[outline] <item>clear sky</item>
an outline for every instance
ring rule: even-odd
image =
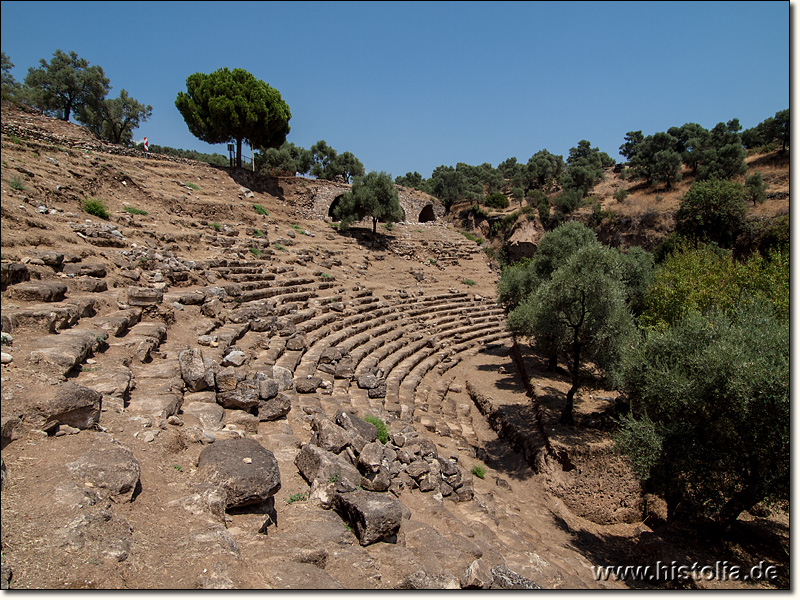
[[[746,129],[790,105],[790,2],[750,2],[142,2],[2,2],[0,45],[15,66],[11,73],[20,82],[42,57],[49,61],[55,50],[71,51],[104,69],[115,98],[121,89],[153,108],[153,116],[133,133],[135,140],[147,136],[151,144],[227,154],[225,145],[210,146],[191,136],[173,102],[192,72],[209,73],[221,67],[242,68],[279,90],[292,111],[288,140],[306,149],[322,138],[339,152],[352,151],[369,170],[384,171],[396,176],[415,171],[427,178],[438,165],[498,163],[514,155],[522,163],[541,148],[565,156],[583,138],[619,160],[618,150],[627,131],[640,130],[647,135],[692,121],[707,128],[736,117]]]

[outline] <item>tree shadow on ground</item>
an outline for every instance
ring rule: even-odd
[[[551,513],[556,525],[571,536],[571,546],[595,566],[648,567],[647,577],[637,580],[630,578],[624,582],[633,589],[689,589],[706,586],[681,577],[680,566],[688,571],[694,564],[697,575],[702,576],[711,572],[707,569],[699,572],[705,566],[713,568],[715,573],[730,573],[732,565],[741,566],[745,572],[762,561],[764,566],[773,565],[777,566],[777,578],[770,582],[772,587],[788,590],[790,584],[788,553],[789,531],[787,526],[770,519],[738,520],[727,533],[712,523],[667,523],[654,530],[645,529],[638,534],[595,533],[582,528],[574,528],[558,515]],[[735,586],[744,589],[759,589],[743,583]]]
[[[211,167],[224,172],[235,182],[239,185],[248,189],[253,192],[264,193],[277,197],[282,200],[285,200],[284,193],[278,178],[251,171],[241,168],[222,166],[210,165]]]
[[[379,230],[373,233],[371,227],[352,226],[343,231],[335,230],[338,235],[352,239],[361,247],[373,251],[388,251],[390,242],[396,240],[396,236],[388,232],[384,228],[384,232]]]

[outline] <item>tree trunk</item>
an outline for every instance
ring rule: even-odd
[[[378,220],[377,218],[373,217],[372,222],[373,220],[373,235],[377,234],[376,233],[377,224]]]
[[[242,139],[237,139],[236,154],[236,167],[241,169],[242,165],[242,156],[241,158],[242,150]]]
[[[748,510],[763,499],[763,494],[758,493],[758,484],[751,484],[733,495],[722,508],[720,512],[720,519],[725,526],[729,528],[738,518],[742,511]]]
[[[567,394],[567,399],[566,404],[560,419],[560,424],[570,425],[574,424],[573,412],[574,404],[574,398],[579,386],[579,370],[581,349],[581,345],[576,338],[573,343],[573,350],[572,363],[570,367],[572,378],[572,384],[570,389]],[[577,333],[575,337],[577,338]]]

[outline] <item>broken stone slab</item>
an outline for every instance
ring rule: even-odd
[[[232,350],[224,357],[221,363],[223,367],[233,366],[234,367],[239,367],[243,365],[247,360],[247,355],[243,351],[239,350]]]
[[[36,409],[43,420],[41,430],[50,432],[60,425],[66,425],[79,429],[86,429],[94,427],[98,424],[101,411],[102,399],[102,394],[94,390],[72,382],[66,382],[60,386],[54,397],[43,399],[37,403]]]
[[[163,299],[163,289],[149,288],[134,286],[129,286],[127,293],[128,298],[127,303],[131,306],[149,306],[161,303]]]
[[[287,339],[286,345],[286,349],[290,351],[301,351],[307,349],[307,344],[306,340],[304,336],[300,334],[295,334]]]
[[[342,489],[353,490],[361,483],[361,474],[350,462],[335,454],[310,443],[303,445],[294,462],[300,473],[310,485],[315,481],[336,483]]]
[[[94,277],[86,277],[84,278],[80,278],[70,282],[70,291],[82,291],[92,293],[100,293],[108,290],[108,286],[105,279]]]
[[[376,440],[378,432],[376,426],[363,420],[348,412],[340,410],[334,414],[334,422],[346,430],[351,436],[353,448],[360,453],[365,445]]]
[[[473,561],[465,570],[461,577],[461,589],[489,589],[493,582],[494,577],[491,569],[487,563],[481,558]]]
[[[187,403],[184,396],[184,404],[182,407],[182,413],[196,417],[199,421],[204,429],[216,430],[222,428],[225,416],[225,409],[216,403],[212,404],[207,402],[195,402]]]
[[[15,285],[10,290],[10,297],[21,300],[29,301],[52,302],[59,302],[63,300],[68,290],[67,284],[55,281],[34,281]]]
[[[295,380],[294,384],[295,390],[299,393],[308,394],[313,393],[322,385],[322,378],[311,376],[313,377],[300,377]]]
[[[102,495],[109,497],[116,502],[129,502],[133,500],[137,489],[140,485],[140,465],[129,448],[113,440],[104,440],[96,443],[75,461],[66,465],[76,479],[93,488]]]
[[[30,273],[28,267],[23,263],[14,263],[4,262],[0,264],[0,285],[5,286],[12,285],[27,281],[30,279]]]
[[[327,451],[338,454],[348,446],[352,444],[352,438],[345,429],[325,417],[317,415],[311,420],[311,426],[313,434],[309,442]]]
[[[195,392],[214,387],[215,383],[213,370],[209,368],[204,359],[202,352],[199,348],[194,348],[181,351],[178,356],[182,378],[190,392]]]
[[[272,367],[272,377],[278,384],[278,391],[285,391],[293,389],[294,385],[294,378],[291,370],[287,369],[287,368],[276,365]]]
[[[291,409],[291,401],[290,397],[282,393],[278,393],[272,398],[268,400],[259,402],[258,407],[258,417],[260,421],[274,421],[287,415]]]
[[[510,569],[504,565],[491,568],[492,580],[490,589],[499,589],[503,590],[518,589],[542,589],[540,586],[531,580],[522,576]]]
[[[252,438],[221,439],[203,449],[198,459],[198,475],[207,482],[224,488],[227,493],[226,508],[240,507],[265,502],[281,489],[281,480],[277,461],[271,451],[265,448]]]
[[[392,497],[380,493],[361,490],[352,492],[335,494],[333,507],[343,520],[351,526],[361,545],[365,546],[394,536],[400,529],[402,518],[402,509],[399,501]]]
[[[64,376],[94,352],[104,345],[109,333],[99,329],[74,329],[65,331],[57,336],[49,336],[36,340],[34,344],[39,349],[32,351],[30,355],[32,362],[56,370],[60,375]]]
[[[350,379],[353,377],[355,369],[355,363],[354,359],[348,356],[344,356],[336,364],[335,369],[333,374],[336,379]]]
[[[101,263],[68,263],[63,266],[63,273],[68,275],[81,276],[86,276],[98,278],[102,278],[106,277],[107,273],[105,265]]]
[[[261,401],[259,391],[259,383],[254,379],[247,379],[238,381],[234,390],[217,393],[217,402],[222,406],[226,408],[232,408],[245,410],[249,410],[258,406]]]

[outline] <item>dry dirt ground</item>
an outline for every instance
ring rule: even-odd
[[[340,234],[325,222],[307,218],[294,202],[300,180],[270,181],[197,163],[112,154],[80,127],[2,107],[2,206],[3,330],[12,336],[2,350],[14,358],[2,367],[3,464],[2,513],[2,575],[12,589],[192,589],[196,588],[293,589],[456,587],[468,584],[464,572],[476,562],[513,571],[522,583],[547,589],[652,588],[666,584],[593,578],[592,566],[728,560],[746,566],[762,560],[780,566],[780,579],[772,584],[692,581],[678,587],[788,587],[788,514],[778,510],[745,516],[722,542],[704,532],[661,523],[658,501],[646,503],[626,464],[613,454],[601,415],[617,394],[590,386],[577,397],[578,427],[560,427],[556,420],[568,386],[564,376],[547,372],[524,343],[517,356],[494,298],[498,272],[475,245],[447,223],[401,223],[375,237],[364,227]],[[340,410],[383,418],[392,434],[410,427],[435,443],[439,454],[483,475],[473,477],[474,493],[465,502],[412,488],[398,494],[405,514],[398,536],[363,547],[337,513],[307,499],[311,488],[293,463],[298,452],[312,437],[311,418]],[[225,409],[224,420],[212,425],[198,416],[193,396],[174,381],[177,355],[209,335],[220,340],[203,344],[204,355],[220,362],[224,335],[236,329],[233,342],[258,369],[282,365],[294,372],[294,383],[312,374],[324,381],[313,393],[291,393],[291,411],[279,420],[255,421],[243,411]],[[280,468],[281,488],[274,497],[278,523],[259,533],[266,516],[261,508],[221,510],[199,496],[198,458],[210,435],[219,439],[250,437],[273,452]],[[106,452],[118,442],[131,450],[140,467],[140,485],[131,498],[110,498],[70,469],[90,448]],[[103,393],[98,427],[75,430],[63,427],[43,432],[41,403],[56,396],[68,381]],[[350,379],[334,378],[317,369],[321,351],[335,346],[366,350],[361,363],[382,366],[387,385],[385,397],[371,398]],[[248,293],[264,293],[275,314],[292,322],[305,337],[305,347],[290,350],[284,337],[238,329],[232,318]],[[90,331],[89,348],[65,366],[47,353],[80,331]],[[131,287],[164,293],[161,301],[135,307]],[[91,196],[108,207],[108,220],[90,216],[80,207]],[[111,321],[132,311],[142,315],[101,340]],[[219,288],[240,292],[213,300]],[[188,302],[192,294],[205,295],[203,305]],[[257,215],[252,205],[261,204],[270,214]]]

